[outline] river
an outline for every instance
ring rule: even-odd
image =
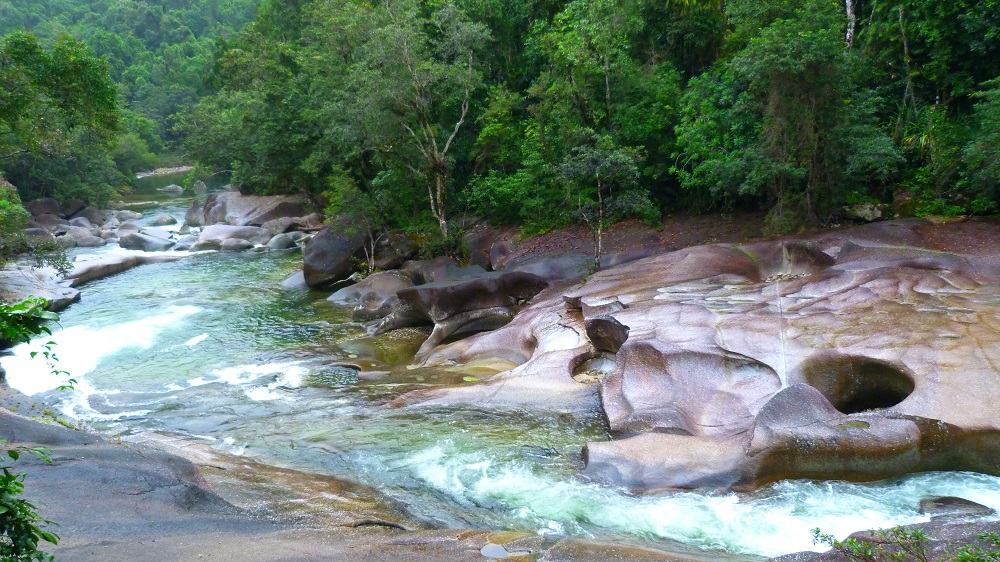
[[[83,286],[83,300],[66,310],[52,337],[20,346],[1,361],[12,386],[45,402],[66,416],[115,436],[151,431],[177,433],[264,463],[351,479],[375,487],[402,503],[416,518],[441,526],[527,530],[543,534],[587,536],[677,550],[689,548],[748,559],[812,549],[810,530],[816,527],[842,538],[854,530],[926,521],[916,510],[920,498],[935,495],[956,495],[1000,510],[1000,478],[971,473],[928,473],[876,483],[785,481],[751,494],[678,492],[644,498],[578,478],[583,443],[610,438],[598,411],[581,417],[533,411],[492,410],[480,407],[389,408],[386,403],[405,391],[445,384],[476,384],[467,372],[408,368],[406,364],[427,332],[407,330],[369,339],[348,312],[326,301],[327,292],[282,290],[279,282],[301,267],[300,252],[200,254],[176,262],[148,265]],[[190,199],[157,194],[156,187],[179,180],[161,175],[130,198],[160,201],[145,217],[166,211],[182,219]],[[30,352],[49,339],[55,341],[60,366],[78,381],[73,391],[54,390],[63,381]],[[369,361],[389,374],[377,380],[363,380],[345,364]]]

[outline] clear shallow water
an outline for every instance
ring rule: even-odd
[[[389,408],[384,404],[405,391],[444,383],[461,384],[463,373],[394,367],[386,379],[366,382],[338,363],[393,363],[413,353],[420,342],[420,332],[398,338],[360,339],[362,328],[349,322],[347,313],[325,302],[325,294],[282,290],[278,283],[301,266],[300,254],[201,254],[178,262],[145,266],[85,286],[83,300],[65,311],[53,338],[61,363],[79,382],[74,392],[54,391],[61,380],[51,376],[43,362],[29,357],[32,345],[21,346],[2,362],[12,386],[55,405],[62,413],[114,434],[154,430],[180,432],[209,441],[218,448],[287,467],[351,478],[379,488],[408,506],[414,515],[443,525],[522,529],[541,533],[595,536],[671,548],[679,544],[716,551],[770,556],[812,548],[809,529],[817,527],[841,537],[860,529],[918,522],[917,502],[929,495],[956,495],[1000,509],[1000,479],[971,473],[930,473],[878,484],[782,482],[752,495],[679,493],[643,498],[578,478],[582,444],[608,437],[597,412],[584,416],[475,408]]]

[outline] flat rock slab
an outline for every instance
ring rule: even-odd
[[[664,553],[658,558],[650,556],[656,551],[586,540],[580,545],[522,532],[450,529],[405,531],[401,527],[414,524],[407,518],[390,520],[392,502],[367,503],[372,490],[332,478],[254,464],[246,459],[222,454],[184,439],[144,434],[127,444],[113,443],[92,434],[31,420],[8,412],[6,406],[33,412],[32,401],[4,387],[0,391],[0,436],[19,446],[45,446],[52,452],[52,465],[25,454],[14,467],[27,473],[25,497],[38,504],[41,515],[58,523],[59,545],[42,545],[59,560],[87,562],[129,562],[140,559],[173,562],[207,560],[259,562],[337,560],[384,562],[403,560],[414,562],[466,561],[484,562],[481,551],[487,544],[501,545],[507,553],[529,553],[509,560],[591,561],[594,553],[641,553],[641,557],[604,559],[643,560],[698,560]],[[151,446],[155,445],[181,453],[184,457]]]
[[[71,286],[70,282],[60,278],[55,270],[51,268],[33,268],[14,265],[10,265],[0,270],[0,290],[8,301],[21,301],[30,296],[45,298],[49,303],[48,310],[59,312],[80,299],[80,292]]]
[[[74,267],[67,276],[71,287],[77,287],[91,281],[104,278],[145,264],[162,263],[176,261],[184,258],[184,255],[159,254],[119,254],[102,254],[86,256],[80,256],[74,263]]]

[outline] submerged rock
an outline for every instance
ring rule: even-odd
[[[358,283],[339,290],[329,297],[329,301],[342,305],[355,306],[351,316],[354,321],[365,322],[386,317],[399,305],[398,291],[414,286],[414,282],[410,277],[399,271],[388,271],[372,274]]]

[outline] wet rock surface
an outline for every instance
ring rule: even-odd
[[[653,256],[592,274],[580,285],[556,286],[541,293],[505,327],[421,352],[422,365],[450,365],[502,359],[519,365],[475,386],[414,393],[397,403],[476,403],[581,410],[599,401],[616,439],[587,445],[587,475],[599,480],[646,490],[665,488],[752,488],[783,478],[833,478],[871,480],[925,470],[970,470],[996,474],[1000,465],[1000,424],[991,411],[1000,398],[1000,375],[996,367],[1000,345],[1000,226],[987,221],[946,224],[908,219],[755,244],[699,246]],[[595,387],[573,381],[573,367],[613,350],[614,370]]]
[[[399,505],[370,488],[331,477],[260,465],[250,460],[221,453],[190,439],[149,432],[129,437],[126,443],[116,443],[88,433],[11,414],[7,408],[40,415],[31,399],[0,386],[0,437],[20,446],[43,446],[51,450],[52,465],[25,454],[17,467],[26,472],[26,496],[40,506],[40,514],[58,523],[59,545],[42,545],[59,560],[103,562],[154,559],[166,562],[212,559],[257,562],[331,560],[439,562],[445,560],[481,562],[484,549],[507,553],[510,560],[584,561],[599,560],[706,560],[705,556],[687,556],[654,549],[577,539],[545,538],[533,533],[458,529],[433,529],[409,516]]]

